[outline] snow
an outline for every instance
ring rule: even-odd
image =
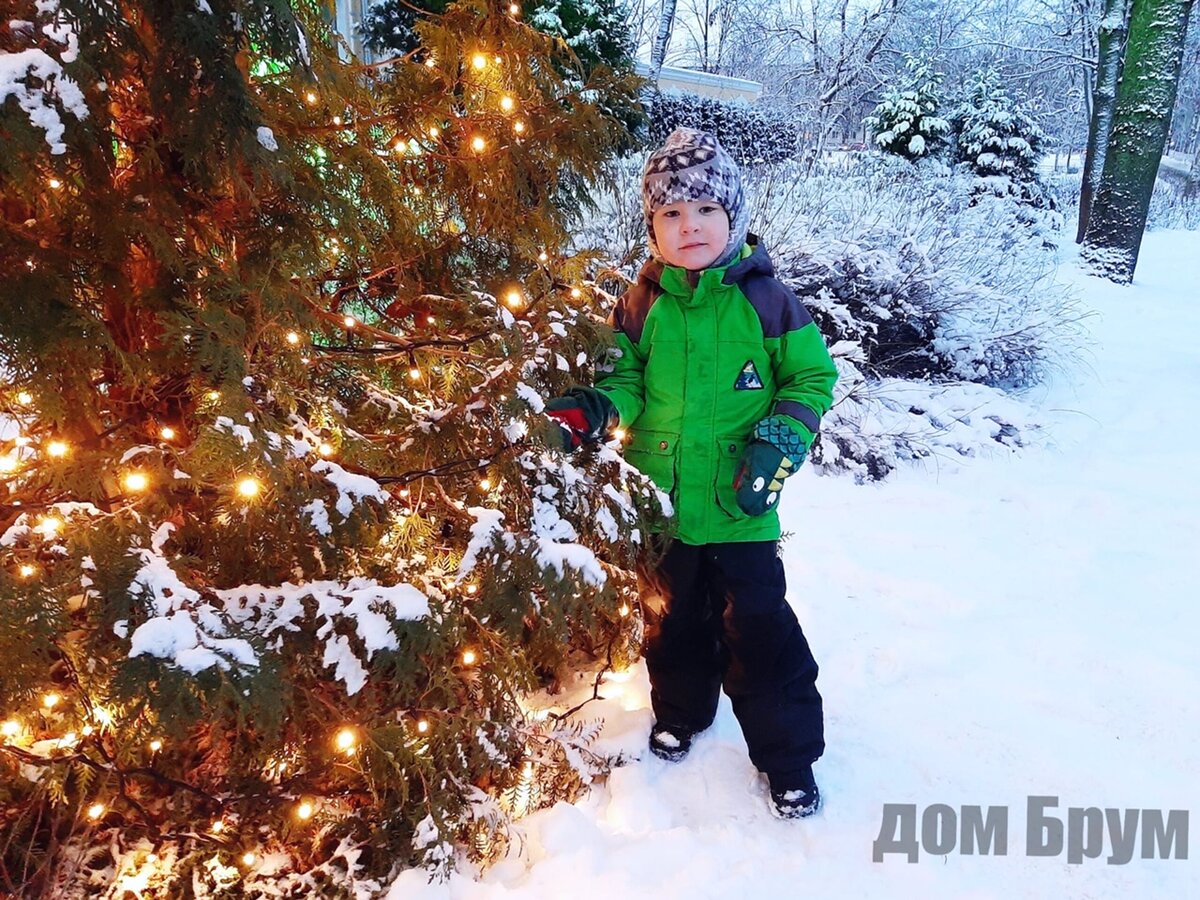
[[[0,52],[0,104],[5,103],[10,96],[16,97],[18,104],[35,127],[42,129],[53,154],[60,155],[67,151],[63,139],[65,126],[53,101],[58,103],[78,120],[88,117],[88,109],[83,95],[76,82],[65,75],[59,61],[36,47],[16,52]],[[32,77],[42,81],[41,87],[32,87],[25,82]],[[64,60],[75,51],[70,48],[62,53]]]
[[[370,498],[384,504],[389,498],[387,492],[373,479],[367,476],[350,473],[339,465],[328,460],[321,460],[312,466],[312,471],[317,474],[323,474],[328,482],[338,489],[339,495],[335,508],[345,517],[349,517],[353,511],[354,504]]]
[[[601,697],[581,713],[606,719],[593,751],[641,757],[615,771],[574,806],[561,803],[519,821],[507,858],[475,879],[465,871],[431,884],[423,871],[406,871],[392,885],[388,898],[613,897],[751,897],[1092,898],[1198,896],[1195,861],[1134,858],[1128,865],[1025,855],[1026,801],[1030,795],[1055,795],[1065,823],[1068,807],[1199,810],[1200,677],[1194,659],[1200,609],[1194,602],[1200,483],[1193,474],[1200,435],[1200,351],[1193,338],[1200,326],[1200,265],[1196,232],[1148,232],[1133,285],[1120,286],[1082,274],[1068,249],[1059,277],[1078,286],[1091,317],[1091,357],[1064,367],[1049,384],[1021,398],[1046,437],[1037,446],[970,459],[947,450],[869,486],[803,469],[787,483],[781,506],[789,595],[821,666],[828,750],[815,769],[826,803],[814,819],[786,822],[773,819],[727,700],[684,762],[669,765],[644,750],[651,721],[645,667],[605,676]],[[885,803],[940,804],[1009,807],[1008,855],[922,854],[915,865],[899,854],[871,862]],[[592,693],[590,673],[552,703],[567,708]],[[437,829],[428,821],[421,842],[437,843]]]
[[[259,126],[256,131],[258,142],[266,149],[273,152],[279,149],[277,140],[274,135],[273,130],[265,126]]]

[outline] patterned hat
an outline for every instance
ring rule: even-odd
[[[749,223],[749,211],[738,166],[721,146],[713,134],[680,126],[669,136],[664,145],[648,156],[643,175],[643,207],[652,256],[662,261],[653,228],[653,214],[662,207],[680,201],[713,200],[725,209],[730,223],[730,233],[727,245],[712,267],[722,266],[736,258],[746,240]]]

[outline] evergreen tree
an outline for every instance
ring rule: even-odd
[[[1175,102],[1189,16],[1192,0],[1133,0],[1130,12],[1126,50],[1103,171],[1084,237],[1082,254],[1100,274],[1125,284],[1133,278],[1157,173],[1169,133],[1170,118]]]
[[[1016,98],[1012,97],[1002,85],[997,73],[986,70],[977,70],[968,81],[963,99],[951,115],[951,124],[955,137],[959,159],[970,164],[978,175],[1007,175],[1019,179],[1035,179],[1037,165],[1046,142],[1045,134]]]
[[[574,654],[618,664],[637,643],[627,570],[661,497],[609,447],[568,461],[542,448],[541,396],[588,377],[604,299],[585,281],[587,258],[560,258],[572,201],[626,134],[586,99],[599,92],[633,96],[634,80],[581,74],[564,46],[483,0],[464,0],[417,23],[414,54],[381,67],[340,60],[318,3],[265,0],[160,0],[142,4],[22,0],[7,4],[0,39],[0,372],[0,824],[0,892],[59,897],[115,890],[127,879],[154,895],[337,896],[402,864],[449,865],[453,842],[468,839],[479,854],[499,845],[507,819],[580,790],[581,769],[606,762],[587,750],[587,727],[523,712],[523,693],[561,678]]]
[[[866,126],[873,134],[875,145],[880,149],[912,161],[936,154],[945,147],[951,124],[940,115],[942,73],[936,71],[933,60],[923,55],[905,54],[906,71],[904,87],[888,89],[872,114],[863,121]]]

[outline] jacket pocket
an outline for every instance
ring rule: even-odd
[[[737,502],[734,481],[743,453],[748,442],[745,437],[726,436],[717,439],[717,458],[715,492],[715,498],[718,505],[727,515],[736,520],[744,520],[750,518],[740,507]]]
[[[667,432],[636,430],[631,432],[631,437],[624,450],[624,457],[628,462],[652,480],[658,488],[674,497],[676,481],[676,463],[678,434]]]

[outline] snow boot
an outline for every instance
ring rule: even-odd
[[[649,748],[654,755],[661,759],[671,762],[681,761],[689,752],[695,732],[682,728],[656,724],[651,730],[649,738]]]
[[[813,777],[811,766],[786,778],[773,781],[770,793],[770,807],[773,814],[780,819],[796,819],[810,817],[818,811],[821,801],[820,793]]]

